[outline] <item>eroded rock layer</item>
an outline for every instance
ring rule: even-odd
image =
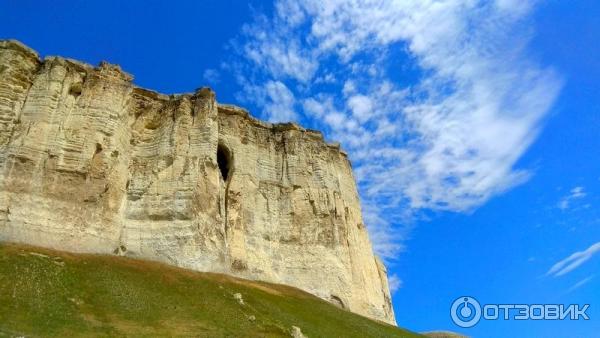
[[[35,52],[15,41],[0,41],[0,240],[25,243],[70,251],[135,256],[202,271],[211,271],[296,286],[359,314],[395,324],[389,293],[385,268],[373,253],[362,219],[357,192],[349,161],[339,146],[326,144],[321,134],[292,124],[269,124],[253,119],[244,109],[217,103],[213,92],[207,87],[190,94],[167,96],[137,87],[131,83],[132,77],[117,67],[103,62],[97,67],[58,57],[39,58]]]

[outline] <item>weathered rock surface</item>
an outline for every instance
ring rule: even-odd
[[[292,124],[269,124],[256,120],[241,108],[218,104],[212,91],[206,87],[190,94],[168,96],[137,87],[131,83],[132,77],[116,66],[105,63],[95,67],[69,59],[50,57],[41,60],[35,52],[15,41],[0,41],[0,240],[25,243],[70,251],[126,255],[160,261],[196,270],[222,272],[242,277],[296,286],[359,314],[395,324],[384,265],[374,255],[362,220],[358,196],[349,161],[339,147],[325,143],[321,134]]]

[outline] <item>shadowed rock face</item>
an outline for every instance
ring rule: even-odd
[[[349,161],[338,145],[326,145],[321,134],[292,124],[269,124],[256,120],[239,107],[218,104],[212,91],[206,87],[190,94],[168,96],[137,87],[131,83],[132,77],[117,67],[103,62],[97,67],[58,57],[39,58],[35,52],[15,41],[0,41],[0,240],[18,242],[77,252],[116,254],[144,258],[202,271],[222,272],[242,277],[296,286],[359,314],[395,324],[384,267],[374,254],[363,224],[357,192]]]

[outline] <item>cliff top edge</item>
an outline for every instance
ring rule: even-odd
[[[50,55],[43,57],[34,49],[15,39],[0,39],[0,49],[10,49],[19,52],[25,56],[35,60],[41,64],[48,61],[63,62],[67,63],[75,68],[79,71],[89,72],[94,70],[107,69],[117,74],[126,82],[130,82],[134,89],[137,93],[165,101],[182,97],[187,97],[196,96],[208,90],[214,94],[214,91],[208,87],[200,87],[193,93],[189,92],[172,94],[164,94],[154,90],[142,87],[132,83],[134,76],[122,70],[120,66],[106,61],[102,61],[96,66],[75,59],[59,56],[54,56]],[[219,113],[230,115],[236,115],[240,116],[256,126],[279,132],[294,130],[304,133],[310,138],[322,141],[326,146],[340,152],[343,156],[348,157],[347,152],[342,149],[339,142],[327,143],[321,131],[313,129],[305,128],[294,122],[272,123],[261,120],[255,117],[246,109],[237,105],[220,103],[216,102]]]

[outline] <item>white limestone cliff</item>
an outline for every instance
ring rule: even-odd
[[[242,108],[218,104],[212,91],[206,87],[190,94],[168,96],[137,87],[131,83],[132,77],[113,65],[102,63],[97,67],[59,57],[40,58],[34,51],[16,41],[0,41],[0,241],[18,242],[70,251],[125,255],[159,261],[195,270],[225,273],[241,277],[295,286],[352,311],[372,318],[395,324],[385,268],[374,254],[362,219],[357,191],[349,160],[339,146],[326,144],[321,133],[292,124],[270,124],[254,119]]]

